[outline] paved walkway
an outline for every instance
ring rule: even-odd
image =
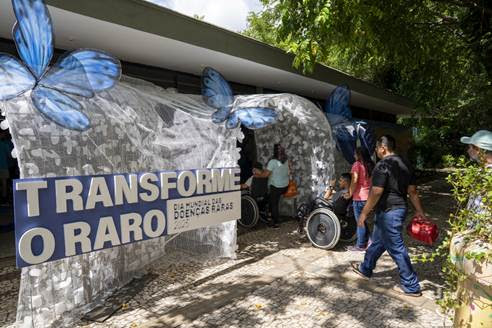
[[[296,224],[292,221],[281,224],[281,229],[275,230],[264,227],[240,234],[238,255],[236,260],[193,261],[179,262],[179,258],[187,258],[188,254],[169,254],[175,261],[164,260],[153,266],[152,272],[155,276],[137,295],[104,323],[79,322],[78,327],[93,328],[106,327],[336,327],[450,327],[451,321],[440,314],[434,300],[440,296],[438,264],[415,264],[424,289],[424,296],[420,298],[401,297],[390,290],[398,280],[396,267],[387,254],[381,258],[374,278],[369,281],[361,279],[350,271],[350,261],[361,261],[363,253],[345,251],[342,243],[333,251],[325,251],[312,247],[305,238],[296,233]],[[424,185],[424,204],[435,203],[429,210],[433,219],[443,222],[449,211],[449,198],[441,183]],[[430,250],[412,241],[408,241],[412,255]],[[13,316],[0,313],[0,323],[12,323]]]
[[[292,222],[283,224],[280,230],[265,229],[241,235],[238,259],[233,261],[217,261],[201,264],[196,262],[157,267],[152,271],[159,276],[118,313],[102,324],[92,323],[81,327],[293,327],[440,327],[452,324],[438,313],[438,309],[433,300],[440,292],[433,282],[424,281],[425,297],[411,298],[395,294],[389,290],[396,283],[395,268],[388,256],[382,257],[375,280],[369,282],[359,278],[349,270],[349,262],[362,259],[364,253],[348,252],[342,250],[326,251],[314,248],[303,241],[295,231],[296,225]]]
[[[16,311],[18,295],[18,291],[20,282],[20,271],[15,268],[15,258],[9,257],[11,258],[0,258],[0,327],[3,327],[14,322],[16,317]]]

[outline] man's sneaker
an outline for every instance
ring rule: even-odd
[[[422,292],[420,291],[412,293],[405,292],[399,285],[396,285],[391,289],[395,292],[401,295],[403,295],[413,297],[418,297],[422,296]]]
[[[345,249],[348,251],[353,251],[362,252],[366,250],[366,248],[362,248],[355,246],[349,246]]]
[[[353,272],[357,274],[361,277],[367,280],[368,280],[371,278],[363,274],[360,270],[360,264],[355,262],[353,262],[349,265],[351,265],[352,269]]]

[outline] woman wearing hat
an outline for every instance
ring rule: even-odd
[[[479,130],[470,137],[462,137],[461,142],[469,145],[467,152],[471,159],[483,165],[487,168],[492,168],[492,132],[487,130]]]
[[[484,166],[485,169],[488,170],[492,169],[492,132],[487,130],[479,130],[470,137],[461,137],[461,142],[468,145],[467,151],[470,158],[475,161]],[[484,207],[482,203],[482,196],[478,195],[471,195],[468,202],[467,207],[470,211],[471,210],[476,213],[480,213],[483,212]],[[474,222],[470,222],[468,227],[472,228],[475,224]]]

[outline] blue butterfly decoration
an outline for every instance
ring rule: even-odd
[[[17,20],[13,28],[13,38],[22,62],[8,54],[0,53],[0,101],[10,100],[32,90],[31,97],[34,106],[47,118],[67,129],[82,131],[86,130],[91,126],[88,118],[82,111],[82,105],[74,97],[92,98],[96,93],[113,87],[119,79],[121,74],[121,66],[119,60],[104,52],[96,50],[81,49],[65,54],[50,68],[48,66],[53,56],[54,48],[54,37],[52,21],[48,9],[42,0],[12,0],[13,9]]]
[[[212,115],[212,122],[217,123],[227,122],[224,124],[229,130],[237,127],[241,124],[250,129],[259,129],[275,123],[277,119],[277,113],[272,108],[254,107],[243,107],[233,108],[234,97],[231,89],[228,83],[220,73],[212,68],[206,67],[202,73],[202,95],[204,100],[208,105],[217,109]]]
[[[334,89],[328,98],[325,104],[324,110],[329,122],[332,127],[336,141],[337,147],[342,153],[345,159],[352,165],[355,161],[354,153],[358,142],[359,142],[363,152],[364,157],[370,158],[374,151],[376,142],[374,130],[366,121],[354,121],[352,118],[352,113],[349,106],[350,100],[350,90],[347,86],[341,85]]]

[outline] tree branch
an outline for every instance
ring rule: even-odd
[[[431,0],[435,2],[446,3],[452,5],[453,5],[464,8],[479,9],[483,10],[486,14],[492,15],[492,9],[484,6],[478,1],[474,0],[460,0],[462,1],[456,0]]]

